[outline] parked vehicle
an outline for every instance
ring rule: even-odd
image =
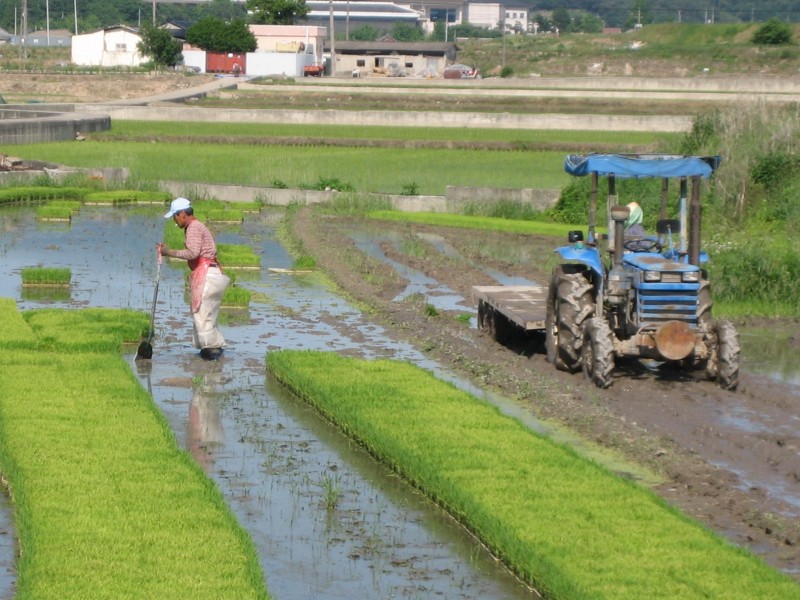
[[[462,64],[454,64],[445,68],[444,73],[444,79],[481,79],[481,75],[479,71],[476,67],[472,67]]]
[[[737,331],[729,321],[712,319],[711,285],[701,263],[707,259],[701,249],[700,179],[711,177],[721,159],[716,156],[639,155],[569,155],[565,162],[565,170],[574,176],[592,176],[587,237],[580,231],[569,232],[569,244],[556,249],[563,262],[555,267],[545,296],[543,288],[474,287],[479,300],[479,325],[493,331],[496,337],[506,335],[510,326],[517,325],[528,331],[544,327],[548,360],[561,370],[573,373],[582,370],[593,383],[602,388],[610,386],[618,357],[644,358],[702,373],[729,391],[738,386],[740,349]],[[649,177],[662,179],[661,215],[655,236],[626,239],[624,225],[630,211],[617,203],[615,182],[617,177]],[[608,182],[607,207],[609,236],[598,235],[596,226],[598,182],[604,176]],[[669,179],[680,179],[680,219],[666,219]],[[691,197],[687,199],[687,183],[691,181]]]

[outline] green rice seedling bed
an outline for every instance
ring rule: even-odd
[[[55,207],[69,209],[73,214],[79,211],[83,203],[79,200],[74,200],[60,199],[58,200],[51,200],[46,203],[45,206],[50,207]]]
[[[222,299],[221,306],[225,308],[244,308],[249,307],[251,299],[251,294],[250,290],[232,285],[226,289]]]
[[[23,312],[23,316],[37,336],[41,345],[48,348],[81,352],[119,352],[125,344],[139,343],[149,330],[149,318],[147,314],[137,311],[120,309],[88,308],[80,310],[40,309]]]
[[[223,223],[242,223],[244,219],[244,213],[241,209],[235,208],[225,208],[223,209],[214,209],[206,211],[205,216],[205,220],[210,223],[214,222]]]
[[[9,485],[19,543],[15,599],[20,600],[88,600],[110,598],[208,599],[229,598],[269,598],[254,546],[225,503],[221,493],[187,452],[180,450],[165,419],[112,344],[104,344],[108,352],[83,352],[81,345],[97,349],[97,344],[63,344],[86,327],[94,326],[93,338],[127,339],[147,325],[147,315],[123,311],[28,311],[21,315],[12,300],[0,299],[0,365],[0,469]],[[37,335],[39,350],[32,350]]]
[[[71,221],[73,211],[71,208],[67,207],[48,205],[44,205],[36,208],[36,219],[44,221]]]
[[[791,578],[765,565],[759,558],[731,545],[676,510],[648,490],[616,476],[604,468],[539,435],[492,406],[410,364],[386,360],[366,361],[318,351],[281,351],[267,354],[267,368],[280,380],[462,522],[521,577],[550,599],[603,598],[623,600],[694,598],[796,598],[800,589]]]
[[[0,188],[0,203],[28,202],[44,200],[65,199],[76,199],[80,200],[86,196],[91,190],[87,188],[65,187],[35,186],[16,186],[7,188]]]
[[[22,269],[21,274],[22,286],[49,286],[68,287],[71,282],[71,270],[68,268],[27,267]]]
[[[85,196],[84,203],[89,204],[110,205],[127,203],[148,204],[166,204],[172,199],[169,193],[158,191],[136,190],[107,190],[89,193]]]
[[[32,349],[36,347],[37,343],[37,337],[18,309],[15,300],[8,298],[0,298],[0,339],[4,348],[8,350],[27,349]]]
[[[223,268],[240,269],[260,269],[261,263],[261,259],[250,246],[245,245],[217,244],[218,256]]]

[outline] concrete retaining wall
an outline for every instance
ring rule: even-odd
[[[474,188],[447,186],[446,196],[402,195],[374,194],[375,197],[387,200],[395,210],[410,212],[459,212],[468,205],[476,203],[484,204],[507,200],[531,205],[536,210],[544,210],[553,206],[558,198],[560,190]],[[161,189],[175,196],[183,196],[192,199],[218,199],[235,202],[261,201],[268,205],[279,206],[287,206],[291,204],[300,204],[304,205],[333,201],[339,192],[290,189],[267,188],[254,186],[243,186],[189,182],[162,181],[159,185]]]
[[[32,107],[28,105],[6,105],[0,109],[0,142],[4,145],[59,141],[75,139],[78,133],[88,133],[111,129],[111,118],[106,114],[97,114],[75,113],[73,105],[48,105],[44,107]]]
[[[108,114],[112,119],[131,120],[187,121],[210,122],[312,124],[334,125],[469,128],[566,130],[637,131],[654,132],[686,132],[690,130],[693,118],[689,116],[634,116],[624,115],[510,114],[425,112],[411,111],[401,112],[383,111],[304,110],[208,109],[192,107],[158,106],[116,106],[110,105],[84,105],[80,110]]]

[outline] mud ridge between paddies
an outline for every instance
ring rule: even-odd
[[[513,151],[558,151],[574,153],[617,151],[636,153],[656,151],[655,145],[628,145],[595,143],[589,144],[577,144],[573,142],[521,142],[424,140],[402,140],[380,139],[298,137],[274,136],[121,136],[112,134],[93,137],[94,141],[161,143],[171,144],[182,143],[229,145],[328,147],[358,147],[381,148],[426,149]]]

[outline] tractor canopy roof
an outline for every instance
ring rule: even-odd
[[[710,177],[718,166],[721,160],[721,156],[689,156],[665,154],[590,154],[588,155],[567,155],[565,162],[565,171],[571,175],[580,176],[585,176],[595,172],[599,175],[633,178],[671,178],[699,176],[705,178]]]

